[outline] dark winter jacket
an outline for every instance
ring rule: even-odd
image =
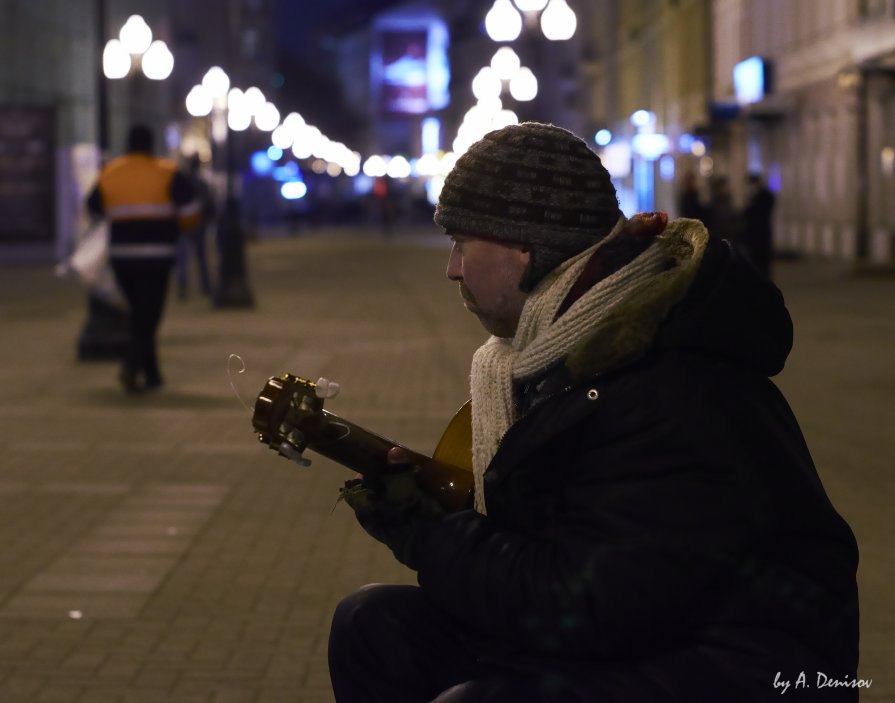
[[[858,700],[855,688],[815,689],[817,671],[838,679],[855,678],[858,646],[857,549],[851,530],[828,501],[793,413],[770,378],[782,369],[792,343],[792,325],[779,291],[736,258],[726,241],[711,241],[692,286],[639,353],[598,369],[588,363],[592,351],[585,343],[565,366],[528,391],[526,414],[509,429],[484,477],[488,517],[469,510],[450,515],[422,539],[418,582],[432,601],[455,617],[482,658],[505,666],[563,677],[581,692],[583,700],[779,701],[774,679],[793,681],[804,670],[812,690],[789,690],[788,701],[810,693],[808,700]]]

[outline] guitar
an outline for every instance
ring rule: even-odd
[[[408,453],[423,489],[435,498],[450,513],[470,506],[473,487],[471,451],[471,410],[469,401],[463,405],[448,425],[431,458],[358,426],[323,409],[324,400],[335,395],[339,387],[322,379],[315,383],[288,373],[269,379],[258,396],[255,404],[252,423],[259,440],[283,456],[304,466],[311,464],[303,455],[307,448],[363,475],[382,476],[400,470],[386,460],[390,448],[400,447]]]

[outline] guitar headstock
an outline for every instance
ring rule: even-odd
[[[269,378],[256,401],[252,421],[260,441],[284,456],[306,466],[310,462],[301,455],[312,438],[308,436],[309,430],[313,430],[315,419],[322,417],[324,399],[335,396],[339,386],[324,379],[313,382],[287,373]]]

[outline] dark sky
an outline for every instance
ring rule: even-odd
[[[376,13],[386,8],[400,4],[401,0],[277,0],[276,8],[277,20],[277,38],[279,47],[301,63],[305,63],[312,59],[311,49],[323,35],[336,31],[341,31],[359,27],[372,19]]]

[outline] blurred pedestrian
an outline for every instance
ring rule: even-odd
[[[748,200],[743,212],[743,228],[740,239],[743,250],[754,266],[768,278],[771,273],[770,269],[773,250],[772,216],[775,200],[773,193],[766,186],[760,174],[751,172],[748,177]]]
[[[728,241],[734,245],[741,230],[740,215],[733,203],[728,180],[725,176],[720,176],[713,179],[711,183],[711,194],[705,223],[711,236]]]
[[[208,266],[206,245],[208,228],[214,222],[216,214],[215,200],[210,186],[201,173],[201,161],[196,153],[189,158],[187,165],[187,174],[193,187],[200,209],[198,221],[196,226],[184,232],[178,243],[176,275],[179,299],[183,300],[187,297],[189,289],[188,281],[189,275],[190,253],[194,253],[199,276],[199,282],[203,295],[210,296],[212,292]]]
[[[163,312],[170,272],[174,262],[181,229],[194,228],[201,208],[189,179],[173,162],[153,156],[154,139],[151,129],[144,125],[135,125],[129,130],[126,154],[112,160],[103,167],[87,201],[89,212],[107,219],[110,226],[109,256],[115,278],[129,306],[129,339],[119,378],[126,391],[131,392],[158,388],[163,384],[156,348],[156,335]]]
[[[706,217],[706,209],[701,199],[699,191],[697,178],[695,172],[688,171],[684,174],[682,188],[678,198],[678,213],[680,217],[700,220],[704,221]]]

